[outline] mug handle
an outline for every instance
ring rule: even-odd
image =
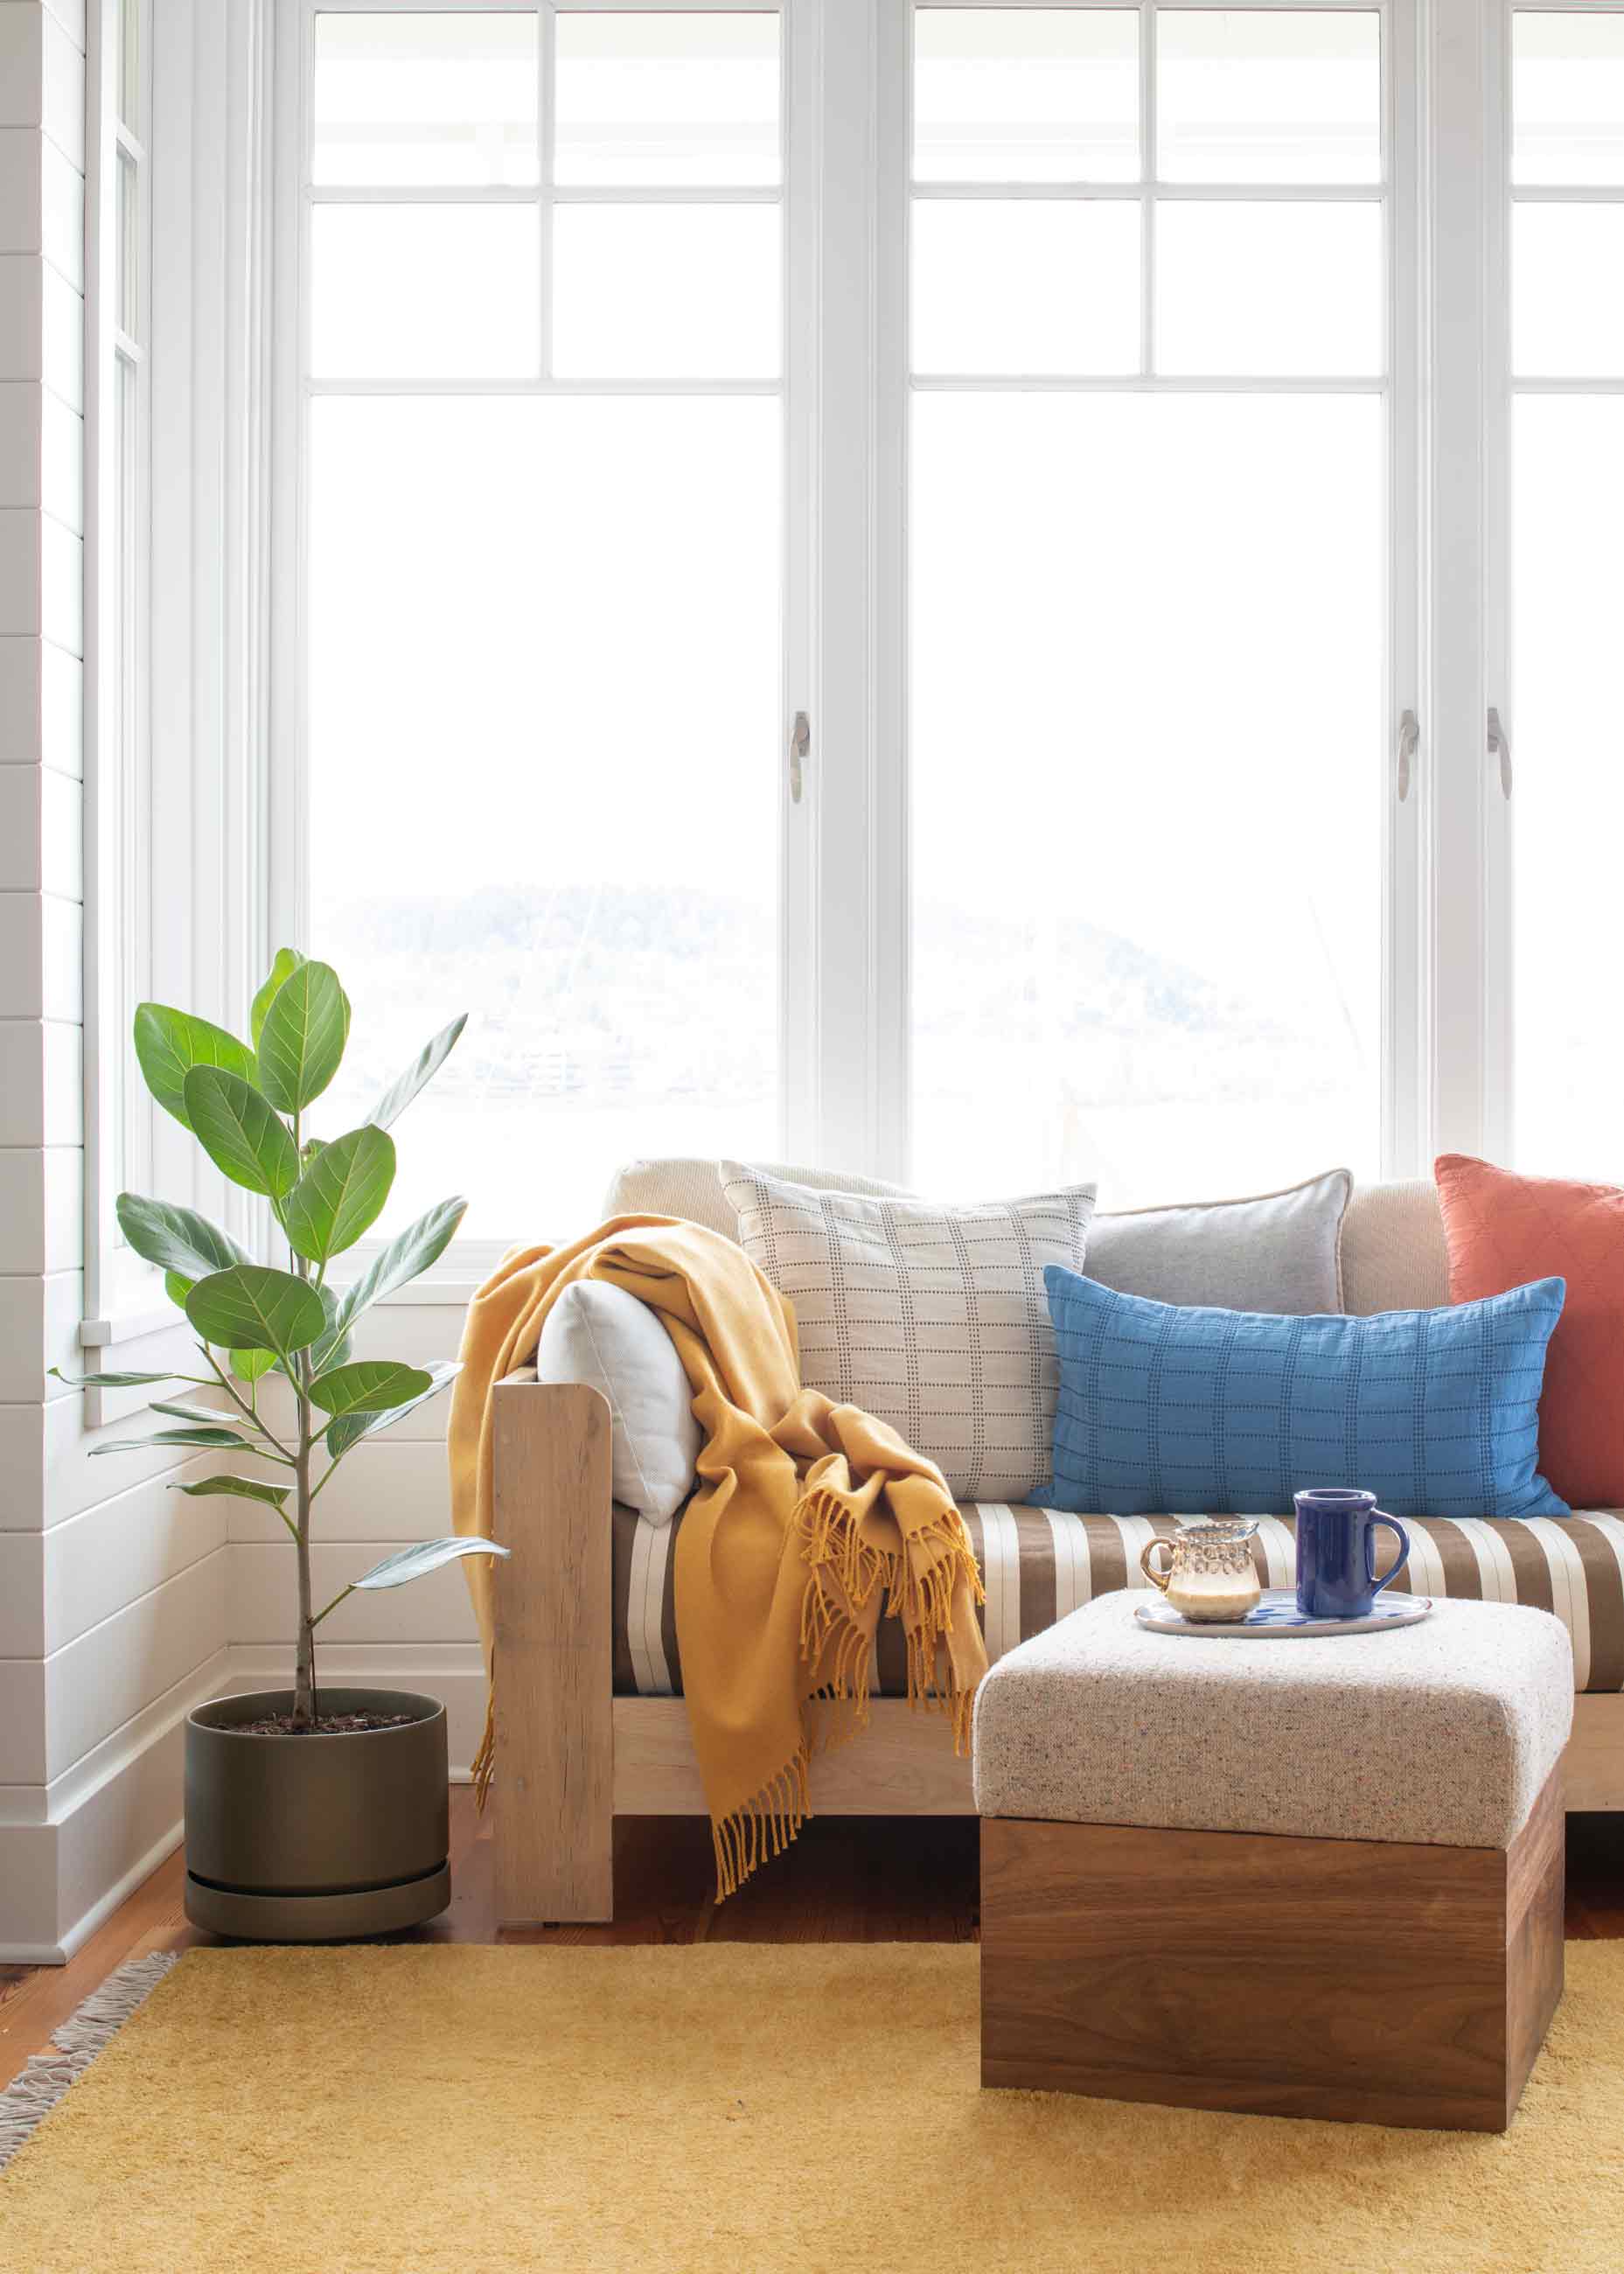
[[[1160,1535],[1148,1541],[1142,1550],[1139,1561],[1141,1570],[1159,1590],[1165,1593],[1170,1582],[1170,1570],[1165,1574],[1154,1568],[1152,1559],[1157,1549],[1166,1547],[1170,1555],[1174,1552],[1174,1543],[1170,1539]]]
[[[1410,1550],[1410,1538],[1403,1525],[1382,1511],[1372,1510],[1368,1521],[1371,1528],[1378,1525],[1385,1525],[1396,1535],[1400,1544],[1400,1553],[1392,1568],[1383,1578],[1377,1580],[1374,1567],[1375,1557],[1372,1529],[1367,1529],[1365,1539],[1367,1576],[1374,1593],[1380,1593],[1397,1577],[1407,1563]]]

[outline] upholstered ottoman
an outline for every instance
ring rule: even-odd
[[[982,1822],[981,2082],[1201,2107],[1500,2132],[1507,2127],[1562,1989],[1564,1824],[1560,1766],[1574,1710],[1571,1643],[1556,1617],[1529,1608],[1443,1600],[1426,1622],[1383,1634],[1295,1640],[1159,1637],[1134,1622],[1137,1591],[1101,1598],[998,1660],[981,1684],[974,1721],[974,1789]]]

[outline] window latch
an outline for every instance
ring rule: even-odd
[[[1487,751],[1489,756],[1498,757],[1500,784],[1504,799],[1509,801],[1512,795],[1513,779],[1512,755],[1509,741],[1497,708],[1491,706],[1487,713]]]
[[[788,748],[789,787],[792,802],[797,805],[801,802],[803,791],[803,764],[810,751],[810,731],[808,716],[805,711],[799,711],[794,714]]]
[[[1419,728],[1416,712],[1407,708],[1401,716],[1396,756],[1396,798],[1401,804],[1407,801],[1411,786],[1413,765],[1419,742]]]

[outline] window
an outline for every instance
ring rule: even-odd
[[[1511,665],[1504,726],[1515,746],[1512,805],[1515,1156],[1530,1171],[1621,1180],[1624,1061],[1610,1045],[1616,949],[1613,916],[1614,854],[1624,831],[1624,693],[1616,536],[1624,513],[1624,304],[1614,284],[1624,260],[1624,13],[1592,9],[1514,13],[1511,57]]]
[[[90,550],[98,569],[90,606],[89,708],[95,743],[92,787],[96,861],[87,995],[89,1107],[87,1114],[87,1314],[109,1322],[162,1300],[153,1273],[124,1245],[112,1210],[118,1190],[151,1188],[154,1144],[153,1109],[127,1047],[134,1005],[151,990],[152,866],[148,716],[151,383],[151,284],[150,68],[146,0],[106,0],[96,15],[90,161],[92,260],[87,277]]]
[[[1382,1133],[1383,820],[1387,687],[1389,373],[1381,19],[1377,11],[921,7],[914,17],[911,462],[914,1167],[928,1186],[962,1193],[1096,1175],[1113,1206],[1279,1184],[1341,1161],[1374,1173]]]
[[[1610,1175],[1624,1081],[1591,1040],[1608,958],[1604,863],[1619,828],[1610,532],[1624,503],[1624,329],[1606,280],[1624,251],[1624,5],[1453,0],[871,0],[860,38],[841,0],[301,2],[281,17],[279,235],[277,515],[272,927],[337,962],[356,999],[356,1052],[330,1111],[351,1115],[455,1010],[475,1015],[402,1155],[411,1201],[467,1188],[475,1246],[582,1227],[619,1158],[654,1151],[783,1153],[967,1193],[1092,1175],[1109,1206],[1263,1186],[1327,1168],[1419,1174],[1444,1146]]]
[[[785,430],[781,20],[771,11],[316,10],[310,18],[304,256],[308,316],[304,398],[308,944],[339,968],[355,1004],[352,1050],[324,1109],[335,1127],[364,1118],[375,1096],[447,1017],[470,1009],[469,1033],[414,1114],[400,1174],[402,1212],[465,1189],[470,1235],[497,1241],[591,1223],[613,1164],[637,1151],[772,1153],[779,1137],[778,953]]]

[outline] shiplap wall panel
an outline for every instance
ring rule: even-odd
[[[182,1680],[217,1652],[225,1628],[227,1554],[222,1548],[125,1607],[46,1660],[47,1775],[60,1778],[91,1749],[139,1713],[157,1695]]]
[[[6,1787],[34,1788],[45,1785],[47,1774],[46,1731],[46,1699],[42,1657],[29,1655],[12,1659],[0,1659],[0,1802],[7,1799]],[[0,1867],[0,1943],[12,1939],[4,1907],[6,1871]],[[0,1860],[6,1851],[0,1846]]]
[[[43,1536],[37,1531],[0,1532],[0,1660],[42,1659],[45,1653]]]
[[[455,1564],[397,1590],[352,1594],[322,1623],[319,1636],[330,1644],[468,1642],[477,1636],[464,1577]],[[293,1577],[290,1545],[238,1543],[230,1547],[230,1637],[233,1644],[286,1644],[292,1631]],[[312,1576],[318,1608],[404,1540],[350,1545],[319,1544],[312,1547]]]
[[[0,1148],[0,1272],[42,1274],[73,1270],[83,1251],[83,1153],[76,1147]]]
[[[218,1498],[190,1499],[162,1479],[128,1489],[41,1534],[44,1586],[43,1638],[46,1653],[64,1648],[106,1620],[225,1547],[225,1502]],[[201,1474],[207,1465],[200,1462],[184,1474]]]
[[[165,1448],[155,1453],[123,1453],[114,1457],[89,1457],[94,1446],[145,1437],[161,1425],[161,1417],[138,1415],[132,1420],[112,1422],[98,1432],[85,1427],[85,1398],[71,1390],[42,1409],[45,1530],[71,1518],[102,1501],[156,1480],[172,1480],[191,1472],[197,1464]]]
[[[355,1447],[316,1501],[312,1517],[313,1537],[320,1541],[378,1543],[432,1539],[450,1532],[444,1448],[408,1441],[395,1443],[385,1438]],[[286,1532],[272,1510],[246,1501],[230,1503],[229,1534],[232,1542],[286,1542]]]

